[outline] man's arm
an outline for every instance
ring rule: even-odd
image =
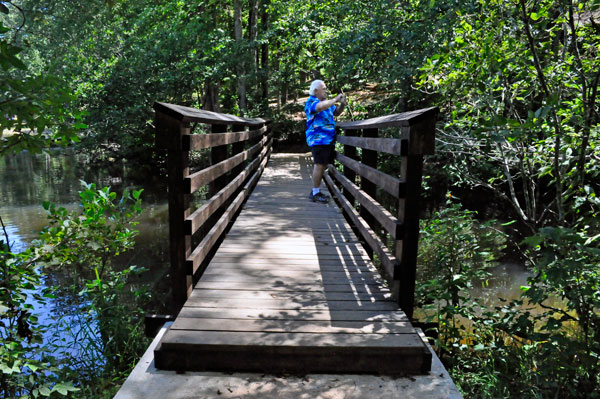
[[[346,97],[341,94],[340,94],[334,98],[330,100],[320,101],[316,106],[316,113],[323,111],[328,109],[336,103],[341,101]]]
[[[346,98],[344,94],[339,107],[337,107],[334,113],[334,117],[335,115],[336,117],[343,113],[344,110],[346,105]]]

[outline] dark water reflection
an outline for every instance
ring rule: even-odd
[[[14,242],[13,250],[17,251],[23,249],[47,223],[46,213],[42,206],[42,201],[50,201],[70,209],[76,209],[79,205],[79,197],[78,193],[81,189],[81,180],[91,183],[96,183],[99,187],[110,186],[112,190],[119,193],[126,189],[144,189],[142,196],[144,211],[139,220],[140,224],[136,227],[140,232],[134,254],[129,254],[136,258],[138,264],[154,270],[163,266],[167,248],[166,237],[168,236],[166,182],[156,176],[150,176],[141,182],[132,180],[130,176],[135,173],[135,166],[113,165],[106,168],[92,168],[84,167],[80,156],[68,151],[57,150],[48,154],[32,155],[25,152],[0,158],[0,214],[9,231],[11,242]]]
[[[500,304],[499,298],[503,298],[509,300],[514,300],[519,299],[522,292],[520,287],[528,285],[527,280],[532,274],[523,264],[517,263],[503,263],[488,270],[493,277],[486,282],[482,282],[480,285],[474,284],[472,293],[474,297],[479,298],[480,304],[489,309]]]

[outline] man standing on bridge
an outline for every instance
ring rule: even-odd
[[[327,101],[327,89],[325,83],[321,80],[316,80],[311,83],[309,91],[310,96],[305,105],[305,112],[307,117],[306,134],[306,141],[312,152],[314,164],[312,179],[313,185],[309,198],[312,202],[328,203],[330,197],[320,192],[320,186],[324,172],[328,164],[333,162],[334,156],[335,125],[334,116],[339,116],[344,110],[346,103],[346,98],[344,94],[340,94],[333,99]],[[339,108],[334,104],[340,103]]]

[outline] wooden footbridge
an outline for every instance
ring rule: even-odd
[[[343,153],[335,154],[343,172],[331,164],[326,180],[329,195],[336,199],[325,205],[310,202],[312,160],[306,154],[271,154],[272,135],[266,121],[202,111],[172,104],[155,103],[158,146],[168,152],[171,277],[177,317],[155,349],[155,364],[158,369],[185,371],[240,371],[282,373],[424,374],[431,369],[431,352],[411,324],[417,255],[419,200],[423,155],[433,153],[436,107],[355,122],[339,123],[338,143],[343,144]],[[401,170],[385,173],[381,170],[395,157],[401,157]],[[380,138],[380,129],[396,128],[398,138]]]

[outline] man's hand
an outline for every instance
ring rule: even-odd
[[[336,95],[335,101],[340,103],[340,106],[336,108],[335,113],[334,111],[334,116],[338,116],[343,112],[345,107],[347,103],[347,100],[345,94],[342,93],[337,96]]]
[[[347,100],[344,94],[338,94],[335,98],[328,100],[324,100],[317,103],[316,108],[316,113],[320,112],[329,108],[337,103],[344,104],[343,101]]]

